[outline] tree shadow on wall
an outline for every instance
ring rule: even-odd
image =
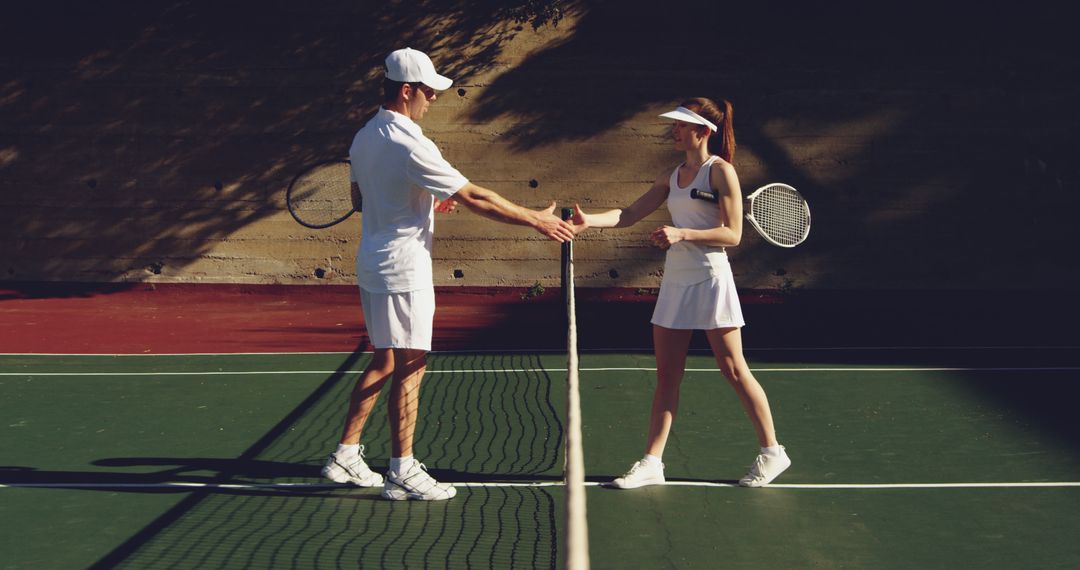
[[[735,103],[735,126],[740,152],[735,156],[745,192],[772,180],[792,183],[809,198],[815,213],[810,240],[795,253],[766,246],[749,230],[747,243],[733,252],[736,268],[750,275],[773,275],[772,287],[781,289],[815,284],[787,274],[785,268],[798,260],[821,260],[810,268],[820,277],[836,267],[881,271],[880,259],[893,258],[896,276],[868,278],[903,288],[937,282],[993,283],[1000,270],[996,259],[1018,258],[1027,265],[1017,270],[1053,274],[1046,287],[1080,287],[1080,271],[1063,261],[1069,229],[1068,213],[1080,205],[1080,168],[1068,157],[1080,150],[1080,119],[1071,102],[1080,93],[1080,65],[1067,54],[1067,24],[1053,4],[1036,2],[1018,9],[1003,3],[931,2],[729,3],[693,0],[668,9],[614,1],[581,3],[581,17],[566,40],[535,53],[485,87],[473,108],[472,119],[482,122],[504,119],[514,124],[503,136],[519,151],[594,139],[621,124],[627,141],[640,141],[643,154],[661,146],[667,122],[654,116],[690,96],[726,97]],[[623,156],[593,157],[579,148],[568,161],[590,160],[626,170],[641,167]],[[1010,220],[1023,239],[1003,240],[987,237],[989,220]]]
[[[407,45],[432,52],[439,66],[460,84],[491,71],[511,38],[527,25],[516,20],[525,10],[561,6],[569,13],[564,40],[538,49],[518,65],[468,95],[469,120],[510,122],[500,141],[519,151],[587,141],[622,126],[631,136],[655,142],[663,136],[663,122],[640,124],[633,118],[691,95],[725,96],[736,103],[736,128],[743,153],[735,158],[747,188],[776,179],[803,189],[815,207],[815,228],[799,259],[822,259],[814,271],[862,265],[884,253],[917,272],[913,282],[976,271],[991,273],[982,235],[968,227],[951,230],[957,208],[979,194],[996,200],[960,217],[970,227],[1013,214],[1018,200],[1027,238],[996,246],[996,254],[1014,254],[1030,261],[1031,270],[1060,265],[1061,248],[1052,246],[1072,224],[1058,223],[1077,201],[1078,118],[1073,110],[1080,69],[1068,55],[1067,19],[1035,2],[1019,10],[1002,3],[908,3],[888,5],[842,1],[825,5],[735,4],[694,0],[670,9],[634,2],[439,0],[406,4],[337,1],[308,5],[241,1],[222,4],[200,0],[165,4],[122,2],[103,7],[52,2],[21,6],[0,24],[0,127],[5,135],[0,145],[0,244],[13,253],[0,268],[0,280],[136,281],[183,268],[191,275],[290,274],[289,259],[262,260],[247,268],[234,233],[282,211],[283,188],[306,162],[344,154],[352,135],[377,106],[381,61],[392,47]],[[744,246],[738,266],[750,274],[774,275],[777,288],[807,285],[784,276],[789,252]],[[299,229],[283,218],[285,227],[241,240],[300,242]],[[1074,263],[1055,274],[1056,283],[1080,284]],[[597,156],[596,163],[616,165],[626,158]]]
[[[246,225],[283,211],[283,191],[294,174],[308,162],[346,154],[353,133],[379,105],[383,58],[392,49],[407,45],[434,53],[441,70],[453,77],[468,77],[487,67],[524,26],[549,24],[559,16],[533,1],[383,3],[341,1],[304,5],[288,2],[117,2],[104,6],[48,1],[10,9],[0,25],[0,105],[0,226],[0,242],[11,253],[0,267],[0,280],[137,281],[171,273],[197,262],[210,263],[210,274],[244,274],[223,242]],[[268,241],[295,232],[290,228],[242,238]],[[288,272],[287,260],[269,260],[282,266],[262,269]]]

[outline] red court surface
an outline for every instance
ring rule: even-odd
[[[0,285],[0,353],[130,354],[281,352],[348,352],[369,349],[356,287],[204,284],[101,284],[9,283]],[[744,332],[745,347],[936,346],[1076,345],[1080,339],[1072,324],[1079,313],[1077,301],[1066,295],[1007,292],[1013,311],[1007,324],[995,308],[1001,301],[1001,292],[913,291],[800,291],[788,293],[744,291],[741,296],[748,324]],[[438,288],[434,351],[559,350],[565,348],[565,311],[558,286],[549,288],[540,296],[528,297],[525,288]],[[650,318],[656,290],[610,289],[577,289],[579,345],[582,349],[647,350],[651,347]]]
[[[0,288],[0,353],[65,353],[72,354],[292,352],[348,352],[368,346],[356,287],[346,286],[271,286],[156,284],[10,284]],[[476,289],[445,292],[438,296],[437,329],[439,333],[436,350],[468,349],[467,343],[479,336],[499,339],[502,348],[531,348],[530,342],[514,346],[511,318],[520,324],[529,318],[541,323],[562,305],[557,291],[526,301],[521,299],[521,291]]]

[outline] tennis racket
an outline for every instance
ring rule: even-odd
[[[308,166],[294,177],[287,190],[286,201],[288,210],[296,221],[306,227],[316,229],[326,228],[339,223],[350,217],[353,213],[362,210],[359,194],[354,205],[351,189],[351,166],[348,159],[334,159],[319,162]]]
[[[771,183],[757,189],[746,198],[745,217],[750,224],[767,242],[780,247],[790,248],[801,244],[808,236],[811,220],[808,204],[795,188],[781,183]],[[691,189],[691,197],[716,203],[720,200],[715,192]]]

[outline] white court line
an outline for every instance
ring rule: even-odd
[[[1001,346],[856,346],[824,347],[744,347],[744,352],[766,352],[773,351],[796,352],[837,351],[947,351],[1030,350],[1077,350],[1080,346],[1006,345]],[[329,351],[289,352],[267,351],[263,352],[166,353],[46,353],[0,353],[0,357],[42,356],[51,357],[99,357],[118,358],[141,357],[166,357],[219,356],[223,357],[242,356],[274,356],[337,355],[346,356],[355,352]],[[566,352],[562,349],[508,348],[491,350],[470,350],[432,351],[428,354],[439,355],[508,354],[560,354]],[[619,347],[580,350],[584,354],[653,352],[652,347],[631,348]],[[690,349],[696,353],[708,353],[709,349]],[[373,351],[364,351],[359,354],[371,354]]]
[[[351,485],[339,484],[282,483],[252,484],[174,482],[158,483],[22,483],[0,484],[0,489],[29,488],[44,488],[135,489],[282,490],[356,489]],[[858,484],[772,484],[767,487],[777,489],[816,490],[942,489],[1013,489],[1036,488],[1080,488],[1080,482],[1059,481],[1055,482],[1016,482],[920,483]],[[561,481],[537,481],[533,482],[461,482],[451,483],[456,487],[493,488],[517,487],[526,488],[549,487],[562,487],[566,484]],[[668,481],[662,485],[673,487],[740,488],[737,484],[728,483],[689,481]],[[586,482],[587,487],[600,487],[602,483]]]
[[[18,372],[0,372],[0,377],[8,376],[73,377],[176,376],[247,376],[270,375],[325,375],[341,373],[358,374],[363,370],[270,370],[268,371],[253,371],[121,372],[36,372],[32,371]],[[821,368],[752,368],[751,372],[760,373],[781,372],[790,373],[821,372],[840,373],[863,372],[1037,372],[1080,371],[1080,367],[881,367],[861,367],[849,368],[823,367]],[[565,368],[524,368],[520,369],[472,369],[450,370],[428,370],[426,374],[497,374],[566,372]],[[657,371],[654,367],[613,367],[591,368],[578,368],[582,372],[626,372]],[[687,368],[685,372],[699,372],[720,373],[719,369],[711,368]]]
[[[928,371],[1078,371],[1080,367],[866,367],[846,368],[824,367],[803,367],[799,368],[751,368],[751,372],[905,372]],[[656,371],[656,368],[642,367],[612,367],[608,368],[580,368],[581,371]],[[717,368],[686,368],[685,372],[721,372]]]

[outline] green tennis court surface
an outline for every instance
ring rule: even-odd
[[[416,442],[418,455],[438,478],[461,485],[457,499],[443,503],[393,503],[379,500],[377,491],[326,484],[317,473],[337,437],[348,392],[369,354],[166,356],[0,356],[0,484],[2,568],[270,568],[442,567],[550,568],[559,566],[563,524],[562,451],[566,375],[564,354],[434,354],[430,357]],[[750,426],[709,356],[692,355],[682,391],[682,407],[665,458],[670,485],[629,491],[588,487],[590,554],[593,568],[722,567],[880,567],[1078,567],[1075,514],[1080,507],[1080,428],[1072,410],[1080,374],[1074,348],[1053,349],[838,350],[750,352],[751,365],[769,393],[780,435],[795,464],[772,488],[750,490],[732,487],[757,452]],[[591,484],[611,479],[640,457],[653,385],[652,355],[590,353],[581,360],[586,468]],[[364,437],[372,467],[385,469],[390,444],[382,405]]]

